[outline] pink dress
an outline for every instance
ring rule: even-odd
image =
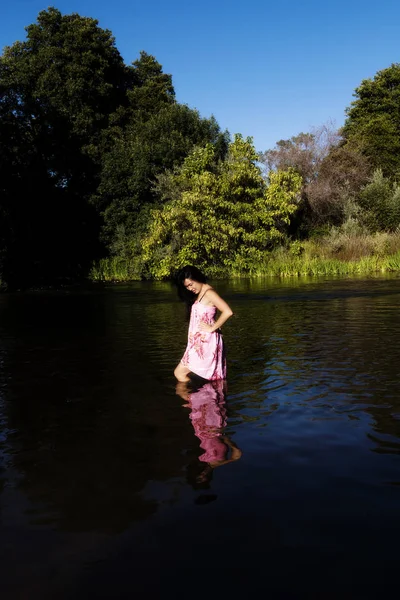
[[[192,305],[188,336],[188,343],[181,364],[189,369],[195,374],[208,380],[218,380],[226,378],[226,363],[223,338],[219,330],[211,333],[199,330],[199,326],[201,322],[212,324],[215,322],[216,307],[204,305],[197,301]]]
[[[196,435],[200,441],[200,447],[204,452],[198,459],[203,462],[209,462],[225,460],[227,454],[228,448],[221,438],[223,429],[226,425],[226,415],[224,386],[224,382],[221,380],[207,383],[198,390],[190,394],[189,399],[191,410],[190,418],[192,422]]]

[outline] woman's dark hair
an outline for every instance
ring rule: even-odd
[[[188,317],[190,316],[191,308],[196,298],[195,294],[185,288],[184,283],[185,279],[190,279],[202,283],[206,283],[206,277],[196,266],[187,265],[182,268],[178,272],[175,277],[175,284],[177,285],[178,295],[180,299],[184,301],[187,307]]]

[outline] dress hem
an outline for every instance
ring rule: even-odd
[[[197,376],[207,381],[222,381],[226,380],[226,376],[224,377],[220,377],[208,378],[201,375],[197,372],[191,369],[188,365],[184,364],[182,360],[181,359],[180,364],[186,368],[188,368],[190,373],[192,373]]]

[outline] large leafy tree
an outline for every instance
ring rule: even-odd
[[[104,222],[103,234],[106,241],[113,241],[117,232],[122,226],[127,236],[135,234],[144,210],[159,199],[154,187],[157,175],[180,164],[195,145],[218,141],[219,152],[224,155],[228,142],[225,134],[221,134],[217,123],[213,118],[205,119],[201,118],[197,111],[177,103],[162,107],[158,112],[139,122],[134,117],[124,130],[116,137],[110,151],[105,153],[101,181],[95,199],[97,205],[102,211]]]
[[[342,132],[348,146],[357,150],[368,158],[373,167],[380,168],[385,176],[394,177],[399,177],[400,173],[400,63],[396,63],[387,68],[378,72],[373,79],[364,79],[354,93],[355,99],[347,110],[347,118]]]
[[[209,143],[215,144],[219,156],[225,155],[229,137],[227,132],[221,133],[219,126],[214,118],[202,118],[197,111],[176,102],[171,75],[163,73],[161,65],[152,56],[142,51],[140,58],[132,64],[132,72],[135,85],[128,93],[128,105],[118,110],[112,117],[112,125],[105,133],[102,174],[100,184],[93,200],[104,217],[103,238],[109,243],[115,242],[116,237],[122,229],[128,238],[135,234],[143,219],[143,210],[159,199],[153,188],[158,174],[167,169],[172,169],[181,163],[194,146]]]
[[[36,23],[27,27],[27,40],[6,48],[0,59],[0,179],[1,183],[0,218],[1,269],[5,280],[12,284],[32,283],[57,275],[75,275],[93,253],[98,235],[98,225],[94,209],[87,203],[96,188],[99,169],[99,146],[102,130],[108,126],[109,115],[126,102],[126,91],[134,85],[131,70],[124,65],[110,32],[99,28],[97,21],[74,14],[63,16],[55,7],[40,13]]]
[[[221,132],[214,118],[202,119],[198,112],[176,102],[171,75],[165,73],[154,57],[144,52],[131,66],[125,66],[110,32],[99,28],[97,20],[74,15],[63,15],[54,7],[40,13],[36,23],[28,27],[26,40],[5,49],[0,61],[0,273],[9,285],[32,285],[61,277],[85,274],[89,263],[106,249],[99,242],[100,234],[112,249],[119,239],[129,240],[146,226],[149,207],[160,200],[154,187],[157,175],[180,164],[195,145],[214,144],[216,156],[225,156],[230,134]]]
[[[216,161],[214,148],[211,144],[193,151],[177,171],[160,177],[159,190],[166,203],[161,207],[153,210],[147,233],[141,240],[143,262],[149,276],[158,278],[167,277],[178,267],[187,262],[192,262],[205,269],[211,274],[215,274],[226,268],[236,268],[249,271],[268,249],[283,237],[285,228],[298,207],[298,197],[301,186],[301,177],[294,171],[271,173],[268,187],[257,164],[258,157],[250,139],[245,140],[238,134],[230,145],[226,161]]]

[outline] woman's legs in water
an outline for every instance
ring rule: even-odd
[[[179,382],[186,382],[191,380],[188,376],[189,372],[190,374],[190,369],[182,365],[182,363],[179,363],[174,372],[174,374],[176,378]]]

